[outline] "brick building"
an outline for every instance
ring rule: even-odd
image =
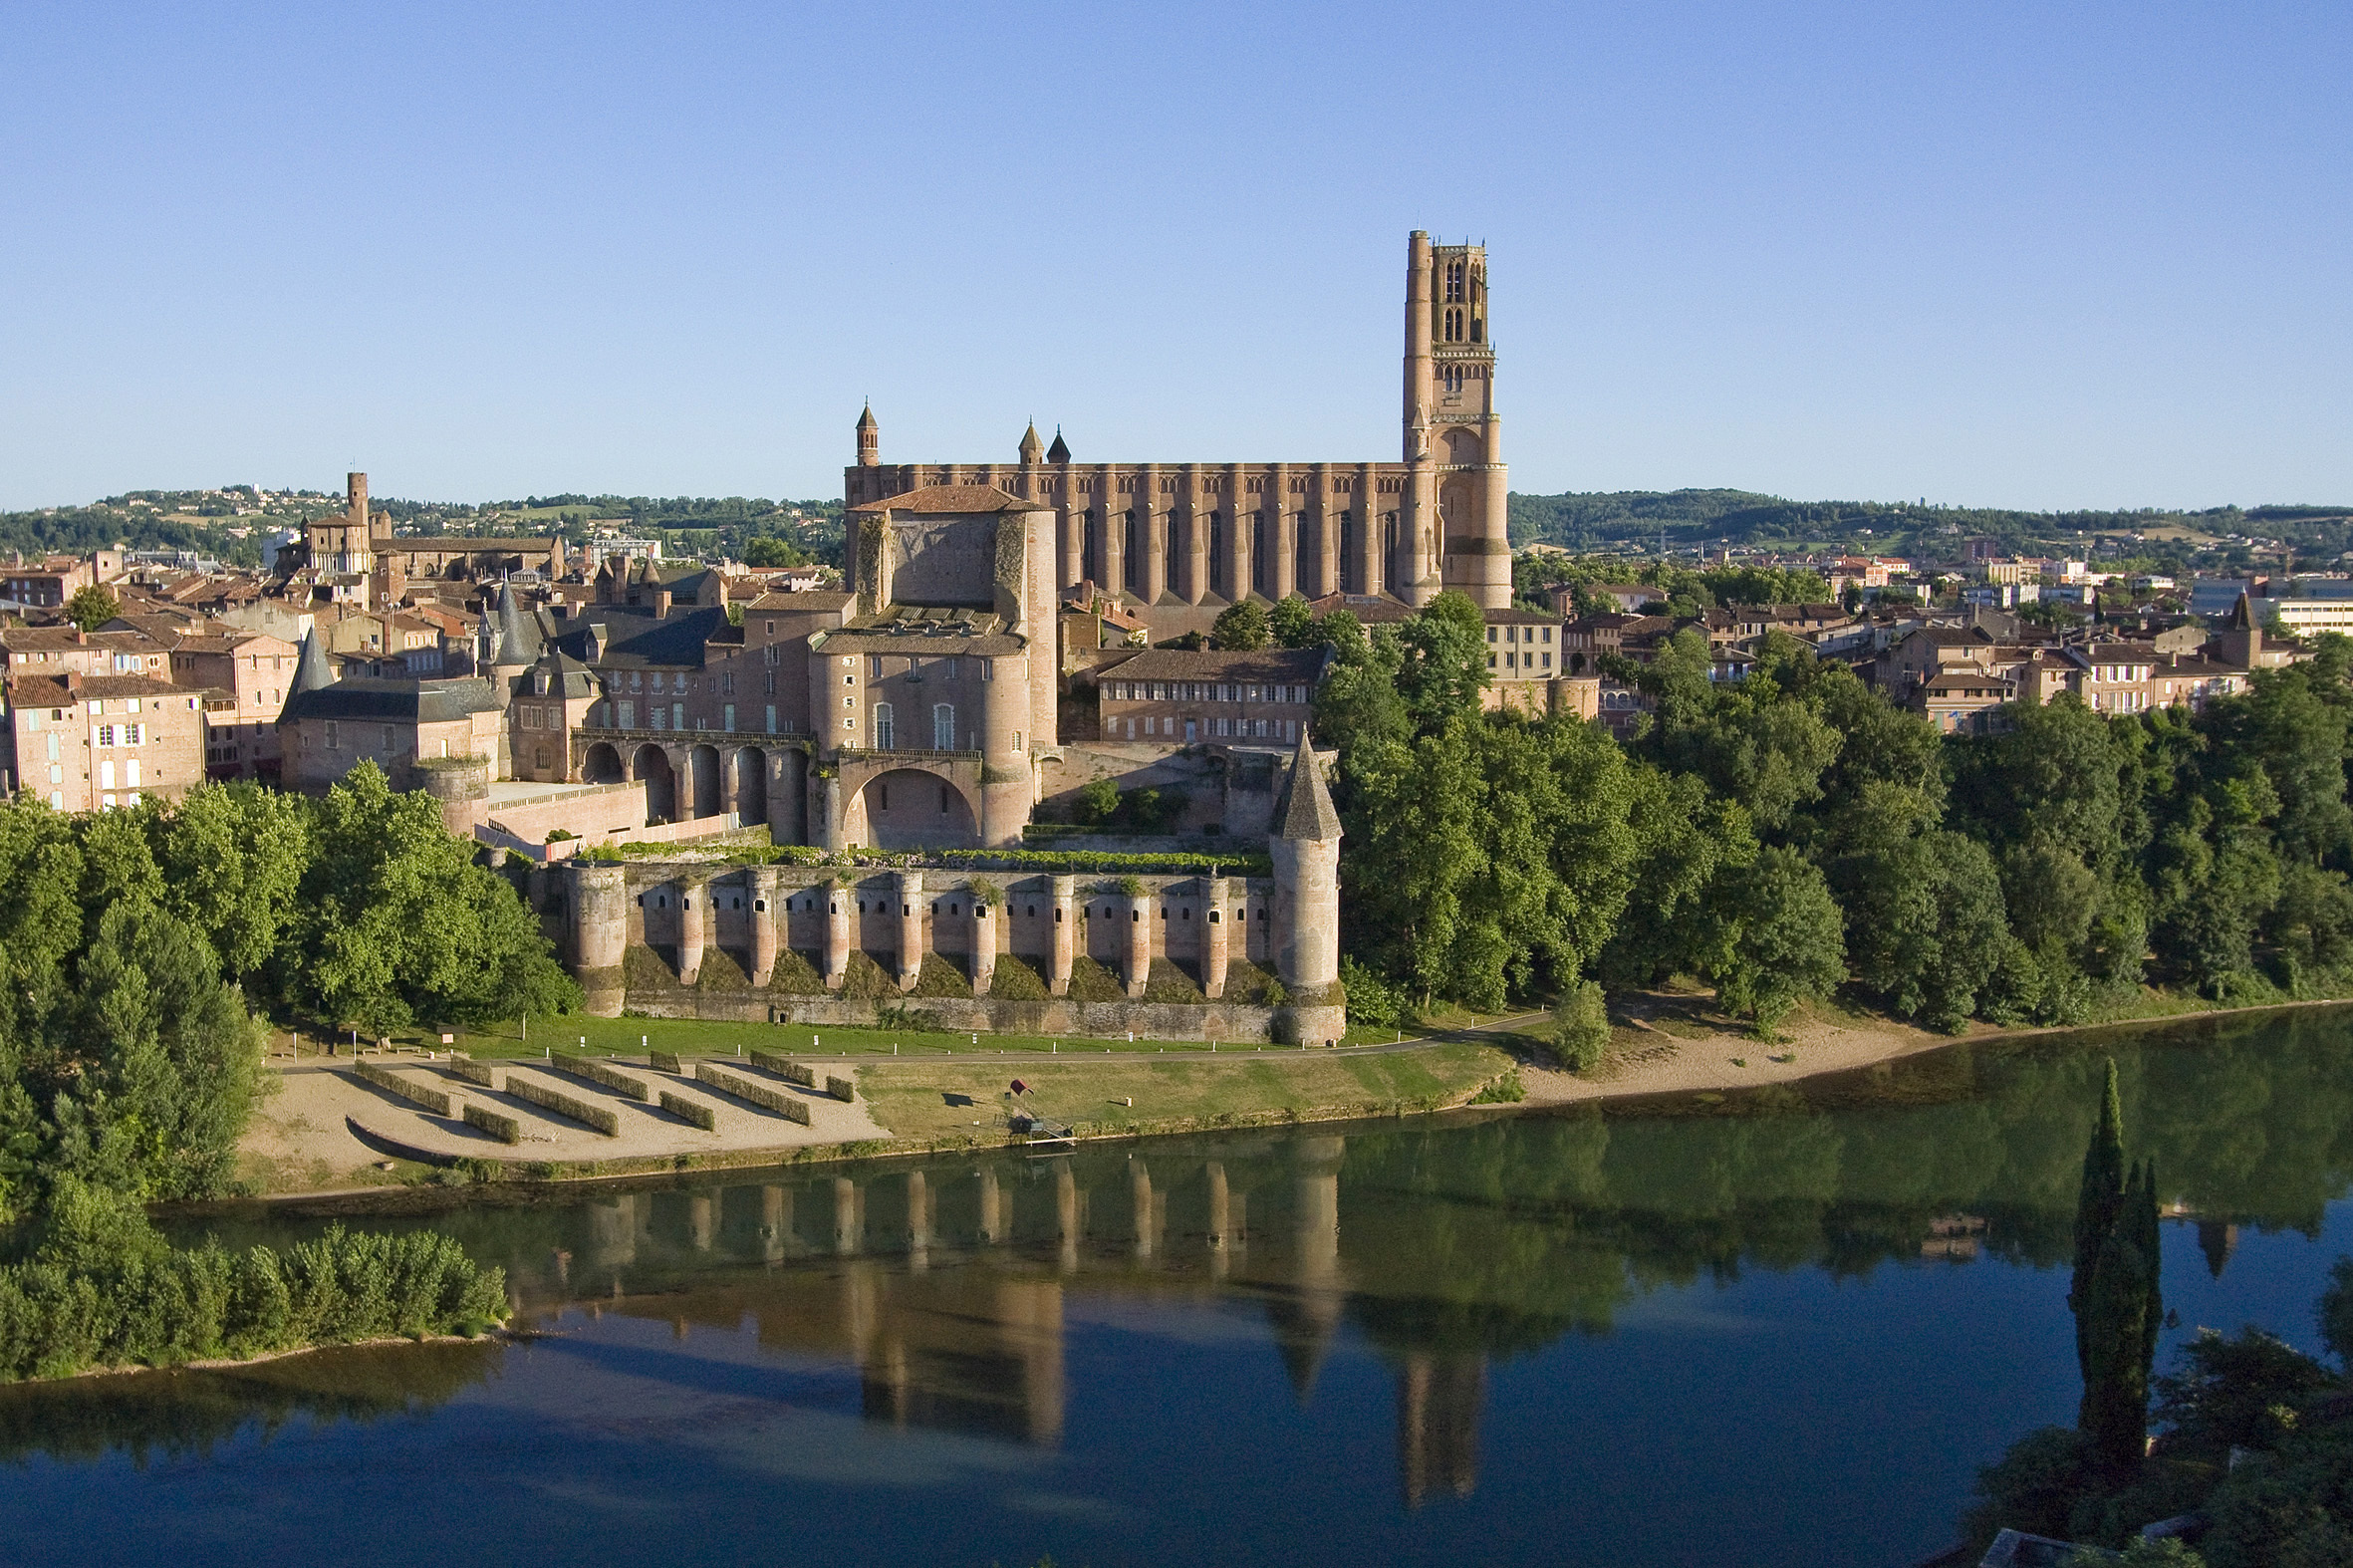
[[[1051,589],[1059,592],[1089,581],[1130,600],[1150,618],[1154,642],[1206,629],[1219,610],[1246,597],[1273,603],[1296,593],[1312,600],[1331,593],[1382,595],[1418,608],[1444,588],[1457,588],[1488,609],[1510,606],[1511,576],[1485,250],[1481,245],[1438,245],[1420,230],[1409,239],[1403,458],[1397,462],[1209,463],[1079,463],[1058,431],[1050,448],[1026,430],[1012,464],[882,464],[878,421],[869,407],[856,423],[857,461],[845,470],[845,499],[856,508],[931,486],[987,486],[1042,508],[1050,518]]]
[[[145,675],[90,675],[68,670],[61,674],[11,674],[6,681],[9,784],[63,811],[87,811],[136,805],[144,798],[175,798],[204,779],[205,694]]]

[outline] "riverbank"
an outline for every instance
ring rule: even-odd
[[[1712,992],[1692,990],[1647,992],[1612,998],[1614,1033],[1601,1068],[1583,1075],[1527,1061],[1519,1077],[1530,1108],[1690,1094],[1722,1094],[1864,1069],[1962,1044],[2159,1029],[2222,1018],[2249,1018],[2277,1012],[2353,1006],[2353,999],[2311,999],[2232,1008],[2171,1006],[2174,999],[2150,992],[2151,1010],[2084,1024],[2029,1028],[1975,1024],[1957,1035],[1934,1032],[1863,1010],[1822,1003],[1801,1009],[1777,1027],[1773,1042],[1761,1041],[1749,1026],[1713,1011]]]
[[[361,1196],[438,1183],[498,1180],[544,1183],[960,1152],[1029,1142],[1009,1126],[1011,1082],[1027,1085],[1023,1107],[1085,1142],[1482,1109],[1505,1111],[1691,1095],[1715,1096],[1864,1069],[1961,1044],[2160,1027],[2349,1003],[2331,998],[2243,1008],[2171,1008],[2079,1026],[1934,1033],[1873,1013],[1826,1004],[1799,1011],[1765,1043],[1748,1026],[1714,1012],[1710,992],[1641,992],[1613,999],[1615,1030],[1602,1066],[1584,1075],[1544,1066],[1536,1047],[1548,1020],[1541,1012],[1471,1020],[1419,1039],[1325,1050],[1193,1050],[1071,1040],[1044,1057],[1024,1042],[999,1050],[908,1040],[906,1053],[806,1057],[857,1086],[852,1105],[774,1081],[731,1055],[704,1059],[800,1100],[807,1124],[691,1081],[626,1056],[606,1059],[711,1111],[712,1129],[514,1058],[496,1066],[614,1112],[620,1132],[608,1137],[511,1094],[472,1089],[417,1054],[381,1059],[402,1076],[517,1118],[525,1141],[507,1145],[462,1122],[460,1104],[444,1117],[352,1076],[346,1062],[276,1061],[275,1086],[240,1143],[239,1176],[255,1195],[275,1199]]]

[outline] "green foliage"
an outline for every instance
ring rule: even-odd
[[[2084,1157],[2074,1234],[2074,1270],[2068,1300],[2075,1318],[2077,1355],[2084,1384],[2078,1420],[2094,1464],[2109,1476],[2128,1476],[2139,1468],[2146,1440],[2150,1371],[2163,1312],[2160,1285],[2160,1248],[2154,1164],[2145,1162],[2126,1175],[2117,1070],[2109,1060],[2098,1122]]]
[[[1842,915],[1819,869],[1794,850],[1767,847],[1747,866],[1727,870],[1709,902],[1708,975],[1716,983],[1723,1006],[1770,1028],[1798,1002],[1827,995],[1845,979]]]
[[[1612,1033],[1602,988],[1591,982],[1581,982],[1566,988],[1554,1009],[1550,1037],[1551,1052],[1558,1064],[1572,1071],[1589,1072],[1599,1065]]]
[[[1378,1028],[1394,1027],[1402,1022],[1407,1010],[1407,998],[1400,989],[1353,958],[1343,956],[1339,975],[1346,995],[1346,1015],[1351,1022]]]
[[[1213,623],[1209,643],[1213,649],[1230,652],[1258,652],[1272,646],[1272,635],[1266,608],[1256,600],[1242,599],[1221,613]]]
[[[508,1317],[503,1271],[474,1265],[454,1240],[430,1230],[380,1236],[331,1227],[320,1238],[281,1250],[258,1246],[233,1255],[209,1241],[192,1248],[173,1249],[149,1226],[134,1199],[62,1176],[28,1257],[0,1269],[0,1378],[60,1377],[99,1366],[169,1366],[207,1357],[247,1357],[306,1346],[390,1337],[474,1332]]]
[[[1305,598],[1295,593],[1276,603],[1267,616],[1268,632],[1275,646],[1284,649],[1298,649],[1310,646],[1315,640],[1314,616]]]
[[[2180,1350],[2181,1369],[2154,1379],[2154,1415],[2165,1430],[2165,1447],[2226,1460],[2231,1446],[2261,1451],[2273,1448],[2298,1426],[2297,1409],[2307,1397],[2328,1388],[2335,1381],[2323,1365],[2250,1324],[2229,1338],[2208,1328]]]
[[[106,588],[94,584],[82,587],[68,600],[65,609],[66,618],[85,632],[96,631],[118,617],[122,612],[119,599]]]
[[[787,568],[811,564],[814,558],[792,541],[773,535],[755,535],[745,540],[741,554],[744,565],[763,570]]]
[[[1108,823],[1118,809],[1121,795],[1116,782],[1112,777],[1104,776],[1092,779],[1078,791],[1073,808],[1073,820],[1083,825],[1099,825]]]
[[[276,972],[288,997],[317,1016],[374,1030],[402,1025],[480,1022],[499,1017],[566,1012],[579,1005],[579,987],[559,967],[532,915],[504,881],[472,863],[470,849],[443,829],[435,803],[420,793],[394,793],[373,764],[363,763],[332,788],[313,812],[312,859],[301,880],[300,961],[280,961]]]

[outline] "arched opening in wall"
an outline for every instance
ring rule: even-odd
[[[860,843],[883,850],[979,848],[976,815],[960,788],[949,780],[919,769],[894,769],[867,782],[856,799],[864,830]]]
[[[1450,465],[1475,465],[1483,462],[1483,444],[1475,431],[1459,428],[1449,428],[1443,435],[1446,451],[1445,461]]]
[[[1339,517],[1340,549],[1340,588],[1343,593],[1362,593],[1366,591],[1362,582],[1359,567],[1359,548],[1361,532],[1353,511],[1344,511]]]
[[[1393,591],[1396,555],[1398,546],[1398,513],[1390,510],[1383,515],[1383,540],[1380,560],[1381,580],[1379,587],[1380,591]]]
[[[956,718],[953,704],[937,703],[932,707],[932,749],[946,751],[956,750]]]
[[[1225,564],[1225,521],[1221,512],[1212,510],[1207,518],[1208,585],[1211,592],[1223,595],[1228,592]]]
[[[1090,507],[1077,522],[1081,538],[1081,577],[1101,587],[1105,586],[1103,577],[1101,540],[1097,529],[1098,519],[1095,510]]]
[[[740,822],[746,826],[767,823],[766,785],[767,771],[765,754],[755,749],[745,748],[734,752],[727,762],[733,773],[735,799]]]
[[[1262,594],[1268,592],[1267,584],[1268,564],[1266,512],[1262,509],[1253,512],[1251,518],[1252,535],[1251,558],[1251,588]]]
[[[624,781],[626,775],[620,755],[612,743],[598,742],[588,747],[582,758],[581,775],[584,782],[592,784],[606,784]]]
[[[694,818],[714,816],[720,814],[722,798],[719,757],[715,747],[699,744],[687,752],[688,784],[685,799]]]
[[[1122,585],[1131,592],[1137,588],[1140,580],[1140,556],[1137,513],[1133,508],[1124,512],[1123,527],[1123,560]]]
[[[896,748],[895,710],[892,704],[887,702],[874,703],[872,718],[872,732],[874,750],[891,750]]]
[[[632,759],[631,778],[645,782],[647,815],[650,824],[674,820],[677,812],[676,783],[667,755],[657,746],[647,744],[639,747]]]

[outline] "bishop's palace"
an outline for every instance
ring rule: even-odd
[[[1373,622],[1406,618],[1444,588],[1468,594],[1516,647],[1495,698],[1548,708],[1575,682],[1555,662],[1555,618],[1513,609],[1485,253],[1414,232],[1408,247],[1401,454],[1395,462],[1088,462],[1028,430],[1012,463],[884,462],[880,421],[865,409],[845,476],[846,556],[840,588],[761,580],[728,566],[663,567],[650,551],[568,555],[561,540],[397,536],[354,473],[346,513],[317,521],[279,563],[280,626],[266,604],[172,663],[176,683],[96,664],[58,672],[57,728],[82,729],[79,708],[145,710],[116,732],[155,747],[147,764],[126,760],[127,795],[171,795],[204,774],[261,776],[320,791],[364,760],[438,798],[451,829],[537,861],[533,894],[598,1008],[824,1016],[867,954],[901,992],[955,993],[976,1028],[1007,1006],[1065,1010],[1023,1025],[1100,1032],[1120,1019],[1071,1009],[1191,1005],[1187,1017],[1127,1018],[1157,1035],[1339,1035],[1337,822],[1307,729],[1327,651],[1213,652],[1196,637],[1235,602],[1300,596]],[[908,852],[1017,850],[1209,850],[1273,875],[1156,877],[1109,898],[1086,877],[956,872]],[[774,845],[900,852],[890,870],[726,869],[694,844],[759,827]],[[12,706],[18,759],[59,753],[21,691]],[[1089,830],[1081,794],[1104,779],[1137,809]],[[1117,998],[1082,999],[1098,968],[1118,976]],[[626,864],[578,852],[641,846]],[[776,988],[813,975],[788,1002]]]

